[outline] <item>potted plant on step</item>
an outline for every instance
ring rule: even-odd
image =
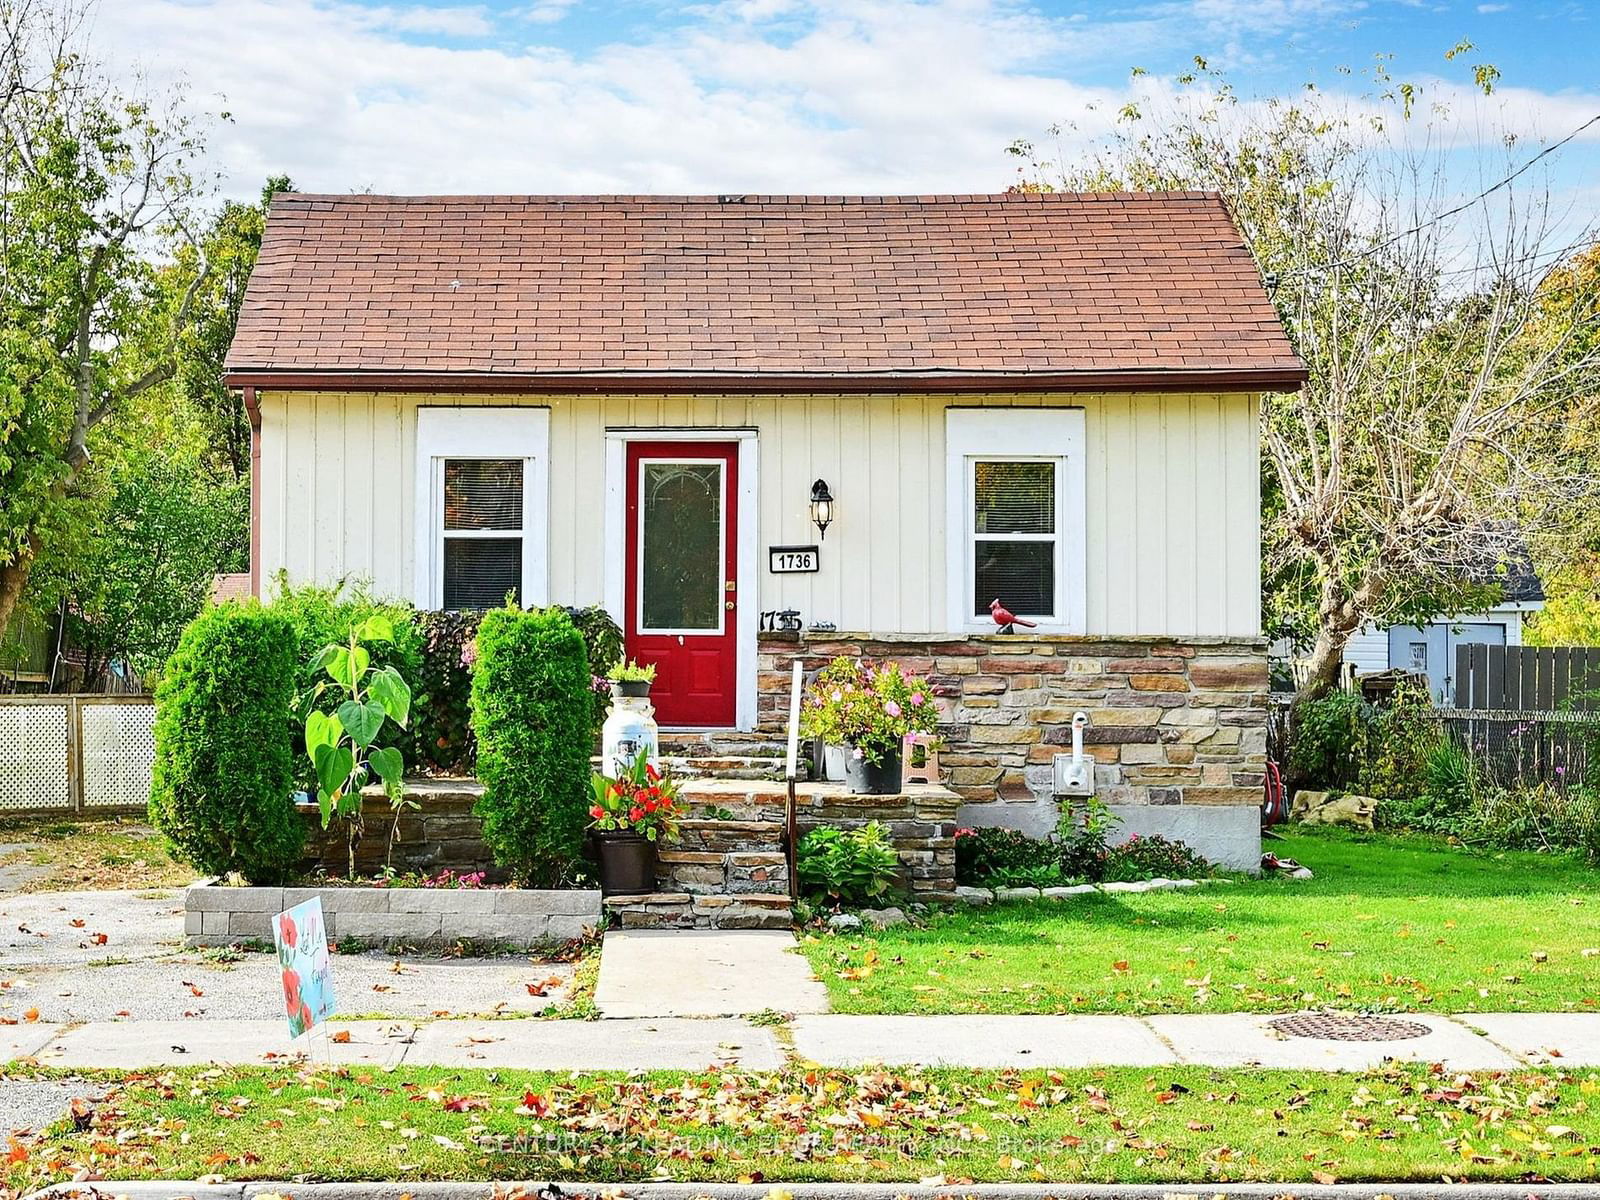
[[[602,894],[609,895],[642,895],[655,890],[656,851],[659,845],[676,841],[681,813],[677,803],[677,785],[651,762],[645,749],[640,751],[627,768],[613,778],[597,771],[591,778],[594,802],[590,810],[591,826],[599,863]]]
[[[805,735],[846,747],[845,780],[852,794],[897,794],[901,789],[902,748],[907,733],[933,733],[937,726],[938,710],[926,681],[906,677],[895,663],[874,666],[837,658],[813,683],[802,711]]]
[[[654,663],[640,664],[634,660],[620,660],[608,669],[606,676],[611,685],[612,695],[617,698],[625,697],[636,698],[649,696],[651,686],[656,676],[656,667]]]

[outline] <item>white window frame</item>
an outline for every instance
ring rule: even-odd
[[[515,406],[427,407],[417,409],[414,519],[415,547],[413,599],[419,608],[439,609],[443,602],[444,498],[444,464],[446,460],[519,460],[523,461],[522,575],[518,595],[524,609],[548,604],[549,443],[550,415],[548,408]],[[513,536],[514,530],[453,531],[451,536]]]
[[[979,461],[1043,461],[1056,463],[1055,614],[1050,619],[1017,613],[1037,620],[1040,632],[1079,634],[1086,633],[1086,421],[1082,408],[1018,408],[951,407],[946,410],[946,546],[948,623],[953,632],[993,632],[996,628],[987,614],[972,613],[975,564],[975,463]],[[1043,534],[998,540],[1047,540]]]

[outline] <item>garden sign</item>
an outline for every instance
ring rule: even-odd
[[[274,922],[274,938],[281,970],[282,988],[291,1037],[299,1037],[326,1020],[334,1012],[334,995],[325,925],[320,897],[313,897],[277,915]]]

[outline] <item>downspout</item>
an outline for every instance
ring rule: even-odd
[[[249,573],[251,594],[259,599],[261,595],[261,478],[260,474],[261,452],[261,412],[254,385],[245,385],[242,390],[242,396],[251,431],[250,448],[250,521],[249,544]]]

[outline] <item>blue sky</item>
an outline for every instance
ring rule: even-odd
[[[287,171],[303,189],[329,191],[960,191],[1001,189],[1015,170],[1005,146],[1067,122],[1089,138],[1130,98],[1160,90],[1198,54],[1226,71],[1242,92],[1258,96],[1289,94],[1306,81],[1358,97],[1362,84],[1339,70],[1367,68],[1378,54],[1394,55],[1390,70],[1471,113],[1463,128],[1512,128],[1527,147],[1561,136],[1600,110],[1600,12],[1573,0],[1138,0],[1109,4],[994,0],[102,0],[94,36],[101,53],[156,80],[182,79],[197,110],[231,112],[210,138],[222,190],[247,196],[268,172]],[[1600,212],[1600,126],[1565,155],[1556,180],[1572,205]],[[1485,61],[1499,68],[1503,81],[1493,98],[1472,95],[1469,68]],[[1475,48],[1448,64],[1444,52],[1465,38]],[[1130,85],[1134,66],[1152,74]]]

